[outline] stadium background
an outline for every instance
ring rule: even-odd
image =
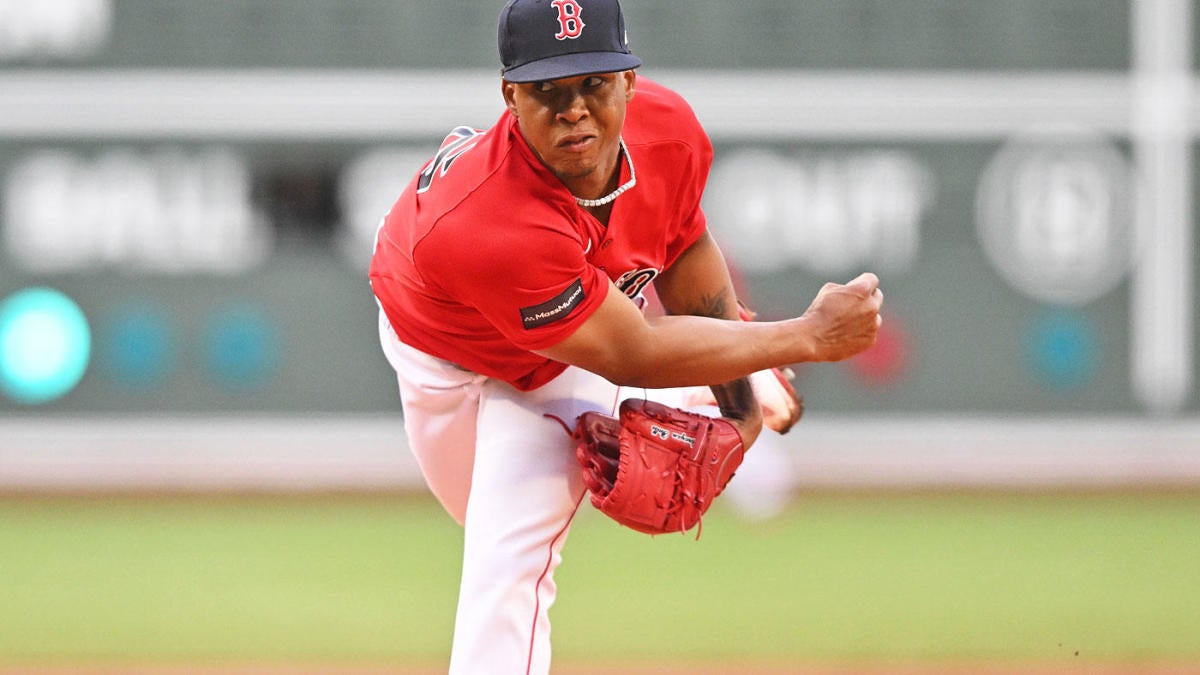
[[[803,507],[817,488],[851,489],[870,504],[896,487],[1040,488],[1055,494],[1087,488],[1173,488],[1167,503],[1191,509],[1200,479],[1196,275],[1197,8],[1187,0],[746,0],[626,0],[632,47],[647,63],[642,72],[687,94],[714,140],[718,156],[704,206],[752,304],[768,319],[794,315],[824,282],[875,269],[888,292],[887,328],[875,350],[846,363],[799,368],[810,409],[764,491],[795,490]],[[4,548],[23,550],[23,522],[53,524],[63,508],[140,517],[108,502],[74,501],[80,493],[280,492],[258,507],[289,512],[295,493],[405,493],[420,484],[404,446],[393,380],[375,342],[374,305],[364,276],[373,232],[383,211],[449,128],[462,123],[486,129],[500,112],[494,51],[497,2],[417,2],[373,0],[49,0],[39,3],[0,0],[0,487],[8,496]],[[14,614],[0,664],[140,656],[135,648],[77,650],[28,638]],[[1200,620],[1193,606],[1168,621],[1182,646],[1161,649],[1136,640],[1104,658],[1200,659]],[[205,652],[182,643],[139,654],[147,660],[295,660],[304,654],[286,647]],[[436,661],[438,643],[411,652],[372,646],[324,654],[324,660]],[[924,652],[900,640],[857,655],[878,658],[996,656],[984,648]],[[849,636],[846,650],[812,648],[770,659],[848,657],[865,641]],[[0,582],[0,596],[37,600],[18,574]],[[1197,574],[1158,578],[1191,599]],[[791,528],[805,522],[804,508],[778,515]],[[62,557],[84,543],[64,535]],[[1196,525],[1181,517],[1171,542]],[[1177,522],[1150,511],[1147,523]],[[1195,548],[1169,549],[1177,562]]]

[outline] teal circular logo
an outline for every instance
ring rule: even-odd
[[[19,403],[33,405],[50,402],[70,392],[80,381],[89,364],[91,349],[91,333],[86,317],[77,304],[65,294],[51,288],[28,288],[12,294],[0,304],[0,390]]]
[[[163,386],[175,365],[176,358],[175,337],[171,329],[169,316],[159,308],[148,303],[131,303],[117,312],[106,324],[102,333],[97,356],[104,365],[109,376],[118,384],[126,388],[143,389],[155,389]]]
[[[258,306],[251,304],[235,304],[223,308],[211,317],[205,332],[205,356],[209,374],[226,388],[239,391],[256,389],[266,384],[274,374],[279,364],[280,354],[279,335],[274,323]]]
[[[1051,388],[1059,390],[1075,389],[1091,383],[1097,374],[1100,362],[1100,349],[1096,330],[1085,316],[1079,313],[1067,311],[1048,311],[1029,322],[1024,339],[1024,347],[1027,363],[1041,382]]]

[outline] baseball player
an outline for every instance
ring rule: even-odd
[[[556,597],[555,574],[571,522],[587,493],[603,489],[604,471],[580,471],[580,434],[567,433],[576,420],[601,429],[604,415],[643,416],[663,411],[638,403],[658,389],[709,386],[722,416],[707,419],[721,456],[739,456],[759,437],[765,418],[748,376],[788,364],[846,359],[872,345],[883,297],[874,274],[864,274],[846,285],[826,284],[801,317],[775,322],[742,321],[723,257],[708,233],[700,202],[712,159],[712,145],[689,107],[679,95],[635,73],[641,62],[629,49],[618,0],[509,0],[499,15],[502,113],[490,129],[455,128],[394,204],[378,233],[369,279],[381,309],[379,321],[383,351],[397,374],[408,440],[428,486],[450,515],[464,527],[463,561],[450,668],[452,675],[550,672],[549,608]],[[733,462],[702,471],[708,497],[728,479]],[[641,311],[647,286],[652,283],[667,315],[649,317]],[[648,427],[670,441],[696,445],[696,436]],[[784,430],[796,419],[794,414],[772,423]]]

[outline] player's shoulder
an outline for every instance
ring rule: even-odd
[[[455,213],[471,219],[479,209],[490,210],[516,200],[519,190],[512,189],[514,147],[512,142],[509,116],[506,112],[493,127],[483,130],[461,126],[453,129],[422,168],[413,189],[422,220],[431,224]]]
[[[665,141],[676,141],[706,147],[709,143],[707,135],[690,103],[678,92],[650,78],[639,76],[636,82],[635,95],[628,108],[626,124],[626,142],[651,143]]]
[[[691,106],[680,93],[661,83],[648,77],[638,75],[635,86],[635,101],[641,100],[639,104],[652,104],[660,107],[664,107],[683,114],[691,114]]]
[[[473,137],[460,128],[448,137],[435,157],[422,170],[421,179],[429,178],[427,183],[418,182],[416,193],[417,219],[422,223],[425,234],[454,242],[454,246],[462,248],[462,242],[482,243],[489,239],[510,240],[522,225],[527,224],[537,230],[542,223],[564,220],[562,193],[536,172],[535,162],[524,156],[527,151],[515,141],[515,121],[506,113],[494,127]],[[504,228],[479,228],[478,223],[491,220],[502,212],[511,226]],[[462,251],[471,254],[478,250],[467,246]]]
[[[439,202],[450,205],[488,181],[503,161],[507,150],[502,142],[502,130],[498,125],[490,129],[482,130],[467,126],[459,126],[452,129],[420,171],[416,186],[417,196],[428,203]]]

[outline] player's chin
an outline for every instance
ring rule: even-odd
[[[561,179],[565,180],[570,179],[576,179],[585,177],[596,171],[598,164],[596,161],[587,158],[579,157],[566,157],[555,162],[551,165],[555,174]]]

